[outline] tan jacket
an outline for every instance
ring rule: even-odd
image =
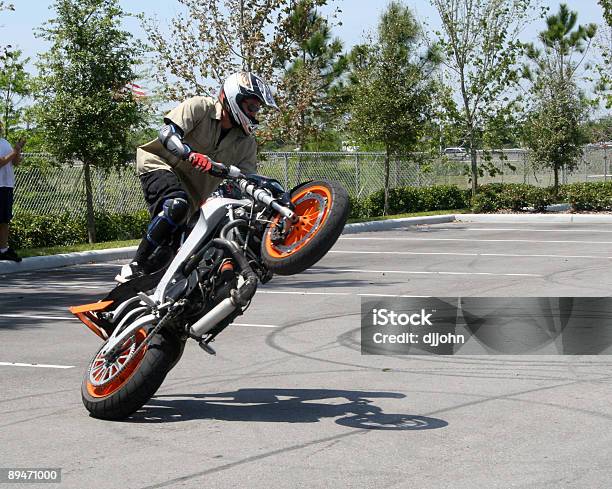
[[[220,103],[209,97],[194,97],[186,100],[167,114],[164,120],[170,120],[184,131],[184,141],[195,151],[206,155],[215,161],[238,166],[245,173],[255,173],[257,166],[257,145],[253,136],[246,136],[240,128],[233,127],[217,146],[221,130],[221,119],[222,107]],[[138,147],[136,157],[136,167],[139,175],[152,171],[161,169],[175,172],[189,196],[194,211],[216,188],[222,180],[193,169],[188,161],[181,160],[173,155],[156,139]]]

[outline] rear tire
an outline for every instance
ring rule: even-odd
[[[279,275],[291,275],[299,273],[310,267],[320,260],[336,242],[342,231],[348,217],[350,205],[347,191],[338,183],[334,181],[321,180],[306,183],[293,190],[291,194],[291,200],[295,207],[295,212],[300,216],[300,220],[282,242],[274,242],[273,237],[273,230],[281,218],[277,216],[265,230],[261,246],[261,255],[263,261],[270,271]]]
[[[123,371],[124,375],[120,373],[108,381],[99,385],[92,383],[91,373],[93,368],[101,363],[98,357],[100,349],[89,364],[82,383],[82,400],[84,405],[93,417],[108,420],[117,420],[124,419],[138,410],[152,397],[161,385],[170,369],[176,364],[183,351],[181,341],[169,333],[158,333],[144,349],[145,350],[127,361]],[[130,340],[137,346],[147,333],[140,329]]]

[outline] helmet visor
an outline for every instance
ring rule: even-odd
[[[271,91],[268,85],[262,80],[257,76],[256,82],[261,93],[263,97],[262,102],[266,105],[278,110],[279,109],[274,99]]]

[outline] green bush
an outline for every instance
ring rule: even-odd
[[[355,197],[349,196],[350,211],[349,218],[354,219],[361,218],[364,213],[364,209],[363,205],[364,199],[360,199]]]
[[[555,199],[553,191],[553,187],[544,188],[538,187],[533,186],[528,192],[528,200],[533,207],[535,212],[545,212],[547,206],[556,203],[566,202],[564,200],[560,200],[558,195]]]
[[[460,189],[454,185],[436,185],[438,186],[422,187],[422,194],[423,210],[434,210],[457,209],[461,209],[469,207],[470,199],[470,191]]]
[[[485,192],[481,192],[476,195],[472,198],[471,205],[471,210],[476,213],[489,213],[497,211],[500,207],[498,201],[497,194],[493,193]]]
[[[593,182],[591,183],[578,183],[562,185],[559,188],[559,196],[560,200],[570,203],[574,211],[607,211],[612,210],[612,182]]]
[[[434,210],[457,209],[469,207],[469,191],[462,190],[452,184],[427,187],[404,187],[389,189],[389,215],[401,214]],[[369,218],[383,215],[384,203],[384,190],[380,190],[362,199],[351,198],[351,218]]]
[[[73,245],[87,242],[86,219],[84,215],[75,215],[71,213],[43,215],[21,211],[16,213],[11,223],[9,242],[12,247],[18,249]],[[95,214],[97,241],[108,241],[134,239],[140,238],[148,225],[150,218],[147,210],[129,214],[114,214],[99,212]]]
[[[390,189],[389,196],[389,215],[417,212],[430,209],[425,209],[424,194],[426,190],[424,188],[414,187],[402,187],[400,188]],[[381,207],[378,215],[382,215],[384,207],[384,192],[380,192],[381,200]]]
[[[149,213],[145,210],[136,213],[128,214],[95,213],[96,229],[96,237],[98,241],[102,241],[125,240],[139,238],[141,237],[150,221]]]
[[[29,212],[17,212],[11,222],[9,244],[16,249],[35,248],[58,245],[71,245],[86,242],[87,236],[84,218],[68,214],[54,215],[41,215]]]
[[[520,212],[523,208],[532,207],[538,212],[543,212],[546,206],[555,202],[551,188],[542,188],[526,184],[512,184],[494,183],[490,184],[481,185],[478,190],[478,194],[472,199],[471,206],[473,212],[486,213],[495,212],[501,210],[509,210],[515,212]]]

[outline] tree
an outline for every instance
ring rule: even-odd
[[[92,167],[103,169],[123,166],[131,157],[130,132],[143,121],[143,106],[125,86],[135,78],[133,68],[141,51],[129,33],[120,29],[121,20],[125,15],[117,0],[56,0],[54,5],[57,15],[39,35],[52,43],[50,50],[39,57],[38,65],[40,76],[37,82],[37,96],[36,115],[38,126],[44,137],[47,149],[62,163],[71,163],[78,159],[83,162],[86,193],[88,233],[90,243],[95,242],[95,232],[91,174]]]
[[[4,11],[5,10],[14,11],[15,9],[13,4],[12,3],[8,3],[4,1],[0,1],[0,12]],[[11,45],[0,45],[0,55],[6,55],[7,53],[12,47]]]
[[[588,139],[588,143],[600,143],[604,142],[609,143],[612,139],[612,116],[608,115],[596,120],[592,120],[587,123],[585,128]]]
[[[24,100],[31,92],[31,82],[29,73],[25,69],[25,64],[29,62],[29,58],[21,59],[21,50],[7,50],[4,54],[0,54],[0,111],[4,128],[4,137],[8,138],[9,132],[12,126],[20,122],[23,111],[22,104]]]
[[[566,4],[561,4],[558,13],[546,17],[547,29],[539,33],[539,39],[544,49],[538,49],[532,44],[528,46],[527,54],[533,68],[528,64],[524,70],[524,76],[532,82],[531,92],[535,101],[534,112],[528,119],[526,139],[534,160],[539,165],[552,168],[554,172],[554,187],[556,193],[559,182],[559,170],[564,166],[571,171],[577,165],[577,160],[582,154],[582,145],[587,142],[584,126],[588,113],[589,102],[578,90],[579,69],[584,61],[597,29],[596,24],[577,25],[577,13],[569,10]]]
[[[460,100],[458,105],[452,96],[444,100],[446,112],[453,117],[452,123],[456,124],[463,129],[471,160],[472,194],[476,194],[479,172],[477,161],[477,149],[488,119],[497,117],[498,112],[507,111],[509,99],[507,93],[509,86],[518,81],[518,72],[515,66],[521,47],[518,37],[519,30],[523,27],[529,11],[530,0],[429,0],[439,13],[442,23],[442,32],[437,34],[446,56],[444,63],[448,67],[447,79],[457,87],[453,92],[459,94]]]
[[[350,111],[349,130],[354,140],[367,144],[381,143],[385,149],[384,191],[384,212],[388,213],[389,177],[390,159],[392,155],[408,152],[415,149],[422,137],[428,121],[432,115],[432,102],[435,92],[435,82],[432,75],[439,61],[437,49],[426,47],[421,28],[410,9],[395,1],[390,3],[380,20],[375,38],[370,39],[367,44],[357,46],[351,51],[350,98]]]
[[[611,89],[612,85],[612,0],[599,0],[599,4],[602,6],[604,18],[607,25],[600,29],[600,33],[599,46],[603,61],[603,63],[598,64],[596,68],[600,76],[599,82],[597,87],[599,91],[604,94],[607,108],[612,108],[612,93]]]
[[[282,110],[276,116],[274,125],[280,129],[281,138],[296,142],[299,148],[304,149],[309,140],[319,141],[329,136],[329,129],[338,117],[338,111],[334,110],[332,90],[346,69],[346,58],[342,53],[342,42],[338,39],[332,39],[330,22],[318,13],[315,7],[322,2],[316,0],[298,0],[285,22],[284,31],[287,35],[287,49],[283,58],[279,59],[285,70],[278,87],[278,102]]]
[[[570,171],[576,168],[578,160],[583,155],[583,145],[588,142],[588,136],[584,125],[587,115],[586,107],[577,91],[576,87],[570,81],[561,85],[558,79],[551,78],[536,93],[537,101],[532,111],[528,116],[525,131],[525,142],[530,151],[530,158],[534,165],[544,168],[552,168],[554,172],[554,192],[557,193],[559,184],[559,171],[564,167]]]
[[[158,67],[156,77],[167,100],[177,101],[195,95],[213,95],[217,93],[219,84],[228,75],[241,69],[255,72],[265,78],[271,79],[275,61],[286,53],[286,37],[280,28],[290,12],[292,0],[222,0],[178,0],[185,10],[170,21],[170,33],[160,27],[156,19],[143,18],[143,26],[155,55],[154,61]]]
[[[604,20],[606,21],[607,25],[612,26],[612,0],[598,0],[599,5],[601,6],[603,10]]]
[[[338,40],[331,40],[329,22],[318,15],[315,9],[326,4],[326,0],[178,0],[184,11],[171,20],[169,32],[161,28],[156,20],[142,17],[157,68],[155,77],[166,100],[178,101],[193,95],[217,96],[220,83],[230,74],[242,69],[256,72],[277,88],[277,102],[282,109],[280,113],[263,114],[260,140],[305,139],[317,128],[316,119],[330,107],[325,98],[326,86],[333,84],[335,70],[339,67],[341,45]],[[303,67],[295,61],[301,57]],[[286,67],[290,73],[286,76]]]
[[[580,75],[579,70],[585,59],[597,31],[597,24],[577,25],[577,12],[569,10],[566,4],[561,4],[558,13],[546,17],[547,30],[539,32],[538,38],[544,49],[537,49],[532,43],[527,46],[527,55],[534,67],[533,71],[528,64],[524,70],[524,76],[529,79],[537,86],[547,82],[552,78],[559,81],[560,87],[566,82],[575,82]]]

